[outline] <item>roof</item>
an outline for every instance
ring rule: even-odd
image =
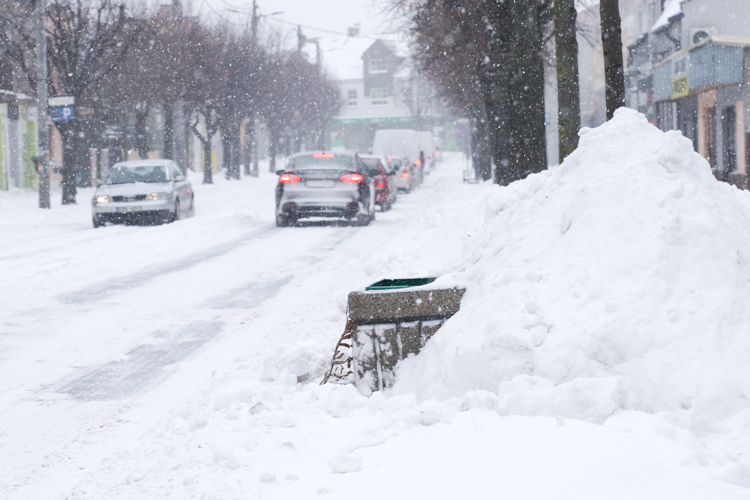
[[[650,31],[652,32],[660,30],[669,26],[673,18],[682,15],[682,5],[686,0],[667,0],[665,1],[662,13]]]
[[[654,64],[655,67],[659,67],[676,58],[681,57],[702,46],[712,43],[716,45],[720,45],[746,47],[750,47],[750,37],[729,36],[723,35],[712,35],[697,44],[692,45],[685,49],[671,54],[662,60]]]

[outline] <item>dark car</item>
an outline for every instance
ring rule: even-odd
[[[290,157],[284,169],[277,171],[279,178],[276,190],[276,226],[287,226],[295,223],[302,218],[333,218],[346,220],[357,225],[367,226],[374,218],[375,194],[374,182],[366,166],[355,153],[304,152],[296,154]]]
[[[382,157],[375,155],[360,155],[360,157],[367,167],[370,175],[374,180],[376,196],[375,203],[380,206],[382,211],[388,211],[397,198],[397,186],[392,171],[385,166],[386,160]]]

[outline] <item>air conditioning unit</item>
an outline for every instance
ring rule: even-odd
[[[701,43],[715,35],[717,30],[711,27],[706,27],[704,28],[692,28],[690,31],[690,45],[696,45]]]

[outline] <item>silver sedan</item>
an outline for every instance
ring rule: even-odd
[[[92,202],[92,218],[94,227],[100,227],[107,223],[127,222],[139,219],[170,222],[176,220],[183,214],[192,214],[194,209],[194,195],[191,183],[182,173],[175,162],[168,160],[139,160],[118,163],[113,166],[102,185],[96,190]]]

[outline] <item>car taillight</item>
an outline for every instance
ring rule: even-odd
[[[393,159],[389,158],[387,160],[389,163],[393,161],[391,160]]]
[[[355,173],[353,174],[348,174],[341,177],[340,178],[341,182],[348,183],[359,183],[363,182],[364,179],[362,175]]]
[[[282,183],[296,183],[300,181],[301,177],[297,175],[288,173],[287,173],[280,175],[279,182]]]
[[[334,154],[328,153],[318,153],[316,154],[312,154],[313,158],[334,158],[335,156]]]
[[[379,183],[375,184],[375,187],[378,188],[385,188],[386,186],[386,185],[382,183]]]
[[[419,159],[418,158],[415,162],[416,166],[421,166],[421,160]]]
[[[403,178],[409,178],[410,176],[409,172],[407,170],[403,170],[405,171],[402,171],[401,176]]]

